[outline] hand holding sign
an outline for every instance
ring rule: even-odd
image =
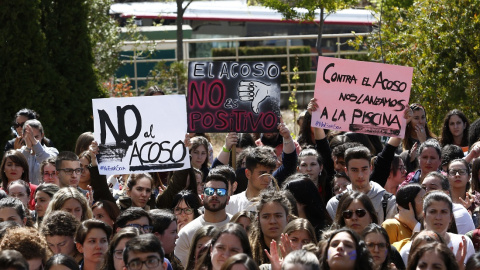
[[[239,82],[238,93],[240,100],[245,101],[252,101],[252,109],[255,113],[259,113],[259,104],[269,96],[270,85],[268,85],[258,81],[246,81],[244,80]]]

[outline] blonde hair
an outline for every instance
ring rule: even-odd
[[[56,210],[60,210],[68,199],[76,199],[80,204],[82,208],[82,214],[81,221],[87,220],[93,217],[92,211],[86,198],[83,194],[79,192],[76,188],[72,187],[64,187],[57,191],[50,202],[46,211],[45,216]]]

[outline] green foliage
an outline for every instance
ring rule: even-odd
[[[309,46],[291,46],[290,49],[290,63],[297,63],[296,66],[300,71],[310,71],[312,67],[312,62],[310,57],[298,57],[297,54],[305,54],[310,53],[311,49]],[[264,47],[261,46],[257,47],[239,47],[239,56],[267,55],[282,55],[286,54],[286,47],[274,47],[266,46]],[[231,56],[235,56],[235,48],[216,48],[212,50],[212,57]],[[287,66],[287,61],[286,57],[279,57],[277,58],[267,58],[263,59],[261,58],[255,60],[262,61],[276,61],[280,62],[280,66]],[[304,74],[298,76],[298,84],[312,82],[313,80],[310,75]],[[286,77],[282,77],[282,84],[288,83],[288,79]],[[304,86],[300,86],[298,90],[309,89],[309,87]]]
[[[460,1],[436,0],[417,0],[410,7],[385,6],[383,10],[382,39],[386,62],[392,64],[414,67],[414,72],[410,102],[420,103],[427,109],[429,121],[438,135],[439,133],[444,115],[450,110],[456,108],[462,110],[472,122],[480,116],[480,98],[478,88],[480,84],[480,18],[480,0],[464,0]],[[378,32],[364,40],[356,39],[356,45],[361,46],[366,45],[370,50],[372,58],[379,59],[382,51],[379,42],[379,33]]]
[[[0,84],[3,90],[0,96],[0,104],[2,104],[2,114],[1,121],[3,128],[0,137],[3,142],[11,138],[8,129],[15,113],[20,109],[26,107],[33,109],[41,115],[40,120],[44,126],[45,133],[60,150],[73,150],[78,135],[93,128],[91,98],[105,97],[105,93],[101,90],[97,83],[97,78],[93,68],[94,61],[91,42],[87,25],[87,20],[89,9],[88,2],[82,1],[57,1],[45,0],[29,1],[6,1],[0,12],[0,17],[5,24],[0,30],[2,41],[0,58],[3,74]]]
[[[49,67],[45,61],[45,54],[46,42],[45,37],[41,31],[40,21],[41,15],[39,8],[39,0],[20,0],[16,1],[4,1],[1,6],[0,11],[0,20],[2,23],[0,30],[0,65],[1,69],[0,90],[0,124],[2,128],[0,130],[0,141],[2,149],[7,140],[12,138],[8,128],[12,125],[13,115],[20,109],[24,107],[38,108],[46,106],[41,102],[48,98],[48,94],[43,91],[43,87],[46,83],[46,78],[42,74],[49,74]]]
[[[147,85],[147,90],[150,86],[157,85],[161,89],[167,94],[171,94],[173,92],[178,92],[180,87],[187,88],[187,70],[184,63],[181,61],[176,61],[168,63],[165,61],[161,61],[157,63],[154,69],[151,70],[149,76],[152,79],[149,79]]]
[[[107,81],[115,72],[121,64],[119,56],[121,50],[119,37],[120,33],[119,28],[116,24],[115,20],[108,14],[110,7],[114,2],[111,0],[88,0],[89,8],[87,23],[88,23],[88,28],[93,46],[93,51],[95,62],[95,70],[101,81]]]

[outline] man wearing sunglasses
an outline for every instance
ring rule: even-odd
[[[211,225],[218,227],[225,225],[230,221],[231,216],[227,214],[225,208],[229,201],[228,188],[228,180],[223,175],[217,174],[209,174],[206,179],[203,193],[201,196],[205,210],[204,214],[193,220],[180,230],[176,244],[175,251],[175,255],[179,258],[183,265],[187,265],[189,252],[192,239],[196,231],[204,226]]]

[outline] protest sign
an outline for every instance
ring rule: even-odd
[[[382,136],[398,137],[403,138],[405,131],[406,121],[403,116],[405,110],[408,106],[413,72],[413,68],[408,67],[324,57],[319,57],[314,96],[317,100],[319,107],[313,114],[311,126],[334,130],[347,131]]]
[[[190,62],[188,73],[188,92],[187,97],[188,131],[197,133],[214,132],[275,132],[279,123],[280,111],[280,82],[281,66],[276,62]]]
[[[159,96],[93,99],[94,134],[95,140],[99,143],[98,166],[100,174],[120,174],[178,170],[191,167],[188,151],[183,142],[187,128],[186,101],[184,95],[168,95],[166,96]]]

